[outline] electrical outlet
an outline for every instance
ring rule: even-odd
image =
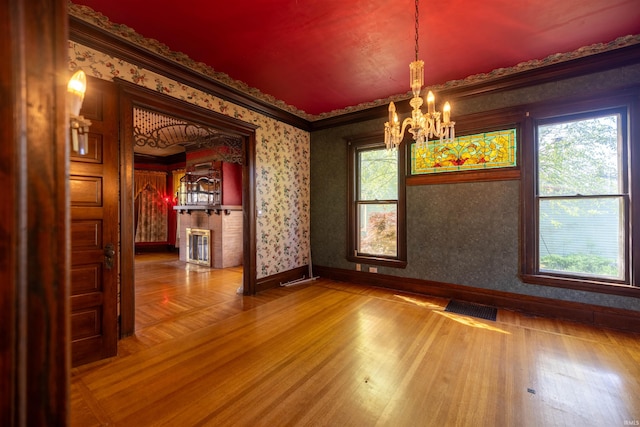
[[[378,271],[377,267],[369,267],[369,272],[372,273],[377,273]]]
[[[356,264],[356,265],[355,267],[356,271],[361,271],[361,264]]]

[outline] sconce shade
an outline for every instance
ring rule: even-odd
[[[86,80],[86,74],[81,70],[77,70],[69,80],[67,89],[68,91],[67,99],[70,116],[78,116],[82,105],[87,85]]]

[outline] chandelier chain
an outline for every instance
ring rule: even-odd
[[[415,0],[415,60],[418,61],[418,57],[419,53],[418,54],[419,40],[419,0]]]

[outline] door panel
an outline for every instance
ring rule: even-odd
[[[91,250],[101,250],[102,246],[102,221],[96,220],[80,220],[76,219],[71,225],[72,249],[76,251],[83,251],[83,253],[77,253],[75,257],[82,257],[86,255],[86,251]]]
[[[114,262],[110,269],[105,263],[105,252],[109,244],[113,245],[117,260],[118,236],[118,160],[118,135],[117,92],[114,83],[89,78],[86,94],[81,114],[92,122],[90,129],[87,154],[82,156],[72,151],[70,155],[70,176],[69,180],[71,211],[71,312],[72,362],[74,366],[112,356],[117,353],[118,324],[117,319],[118,263]]]
[[[72,175],[70,178],[70,186],[71,202],[72,206],[87,206],[102,207],[102,178],[94,176],[82,176]]]

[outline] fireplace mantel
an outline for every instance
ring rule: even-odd
[[[242,211],[242,206],[230,205],[177,205],[172,208],[177,211],[181,214],[185,213],[190,215],[193,212],[203,212],[210,216],[213,212],[217,215],[223,213],[226,215],[230,215],[231,211]]]

